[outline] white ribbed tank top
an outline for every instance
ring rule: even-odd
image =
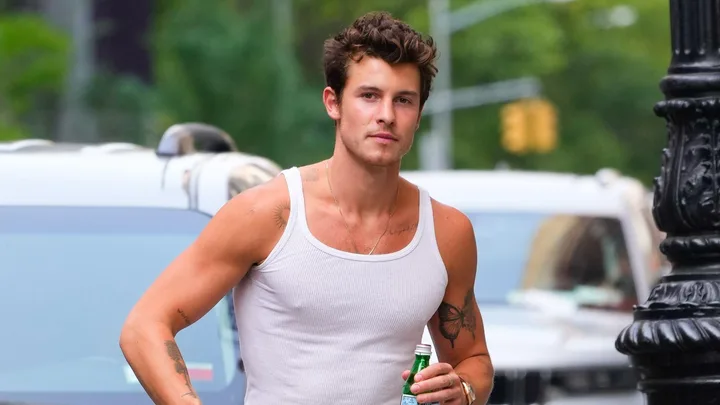
[[[415,345],[421,342],[425,326],[442,301],[447,283],[447,273],[436,243],[431,201],[427,191],[420,189],[419,221],[414,239],[401,250],[389,254],[365,255],[342,251],[323,244],[309,230],[306,219],[301,177],[298,169],[294,167],[282,172],[288,185],[291,209],[287,225],[279,241],[263,263],[253,268],[233,292],[240,346],[247,377],[245,405],[274,405],[278,404],[311,405],[400,405],[402,387],[401,372],[413,365]]]

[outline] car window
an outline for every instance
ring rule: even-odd
[[[583,306],[624,311],[630,311],[637,300],[634,281],[630,267],[626,243],[620,222],[615,218],[537,213],[509,212],[486,212],[468,211],[467,214],[474,226],[478,249],[478,269],[475,291],[478,301],[506,302],[517,296],[518,292],[539,290],[565,297]]]
[[[84,208],[0,207],[0,317],[3,331],[0,335],[0,400],[8,393],[145,393],[129,368],[119,348],[118,342],[121,326],[133,305],[164,268],[193,241],[209,220],[208,216],[185,210],[126,208]],[[221,393],[237,380],[238,353],[227,301],[223,301],[196,323],[178,334],[177,341],[189,369],[193,384],[200,393]]]

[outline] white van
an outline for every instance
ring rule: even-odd
[[[489,404],[527,404],[536,403],[559,404],[642,404],[642,397],[636,390],[636,378],[625,356],[616,351],[614,343],[621,330],[632,322],[632,306],[645,300],[655,280],[648,263],[655,250],[644,187],[636,180],[605,169],[594,176],[520,171],[431,171],[403,172],[403,177],[427,190],[435,200],[454,206],[466,214],[474,225],[478,250],[478,263],[475,292],[483,317],[489,350],[496,372],[495,386]],[[426,329],[424,343],[433,343]]]
[[[57,143],[41,140],[27,140],[0,144],[0,316],[3,322],[0,337],[0,402],[86,405],[107,404],[153,405],[126,362],[117,343],[125,317],[146,288],[171,261],[194,240],[218,209],[239,191],[267,181],[280,173],[280,166],[267,158],[239,152],[228,135],[216,128],[201,124],[185,124],[169,128],[156,149],[121,143],[94,145]],[[206,316],[176,336],[194,385],[207,405],[243,404],[246,384],[231,311],[231,300],[226,297]]]

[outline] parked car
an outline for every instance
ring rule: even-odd
[[[122,323],[137,299],[165,267],[194,240],[215,212],[235,194],[277,176],[281,168],[268,158],[238,152],[232,140],[219,129],[199,124],[171,126],[155,149],[129,144],[83,145],[30,140],[0,144],[0,317],[3,326],[0,335],[0,402],[13,401],[24,404],[91,405],[152,404],[121,353],[118,343]],[[206,316],[176,336],[192,380],[206,405],[240,405],[244,401],[245,383],[229,297],[225,298]]]
[[[474,225],[478,250],[478,266],[474,290],[483,318],[488,346],[496,372],[495,386],[489,404],[643,404],[642,397],[636,389],[637,379],[626,357],[615,350],[614,342],[620,331],[632,322],[632,307],[647,297],[656,277],[649,269],[649,263],[656,248],[647,216],[646,191],[638,181],[610,171],[601,171],[595,176],[552,173],[495,170],[491,171],[433,171],[403,172],[405,178],[428,190],[433,198],[456,207],[466,214]],[[426,328],[424,342],[433,344]]]

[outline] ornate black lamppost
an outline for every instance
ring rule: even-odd
[[[658,227],[668,235],[659,247],[672,263],[672,271],[655,286],[645,304],[635,307],[634,322],[622,331],[616,342],[616,349],[629,356],[640,377],[639,389],[645,394],[648,405],[699,405],[720,404],[720,0],[670,0],[672,58],[667,74],[660,83],[666,99],[655,106],[655,113],[667,121],[668,144],[662,155],[662,167],[655,181],[653,214]]]

